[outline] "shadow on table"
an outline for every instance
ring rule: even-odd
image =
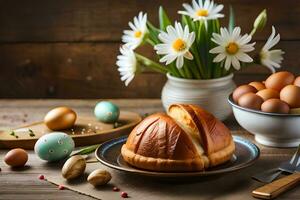
[[[266,159],[263,160],[259,160],[253,165],[245,169],[238,171],[222,175],[216,175],[208,177],[201,177],[196,179],[190,178],[190,180],[187,179],[171,180],[160,179],[135,175],[130,175],[123,173],[115,173],[116,178],[127,184],[130,187],[138,188],[139,192],[142,193],[151,190],[151,194],[152,192],[155,197],[156,195],[163,196],[165,195],[169,197],[174,196],[172,197],[184,196],[187,200],[188,198],[195,199],[200,197],[203,198],[214,198],[226,199],[226,196],[230,194],[231,198],[234,193],[240,198],[237,199],[243,199],[244,196],[247,200],[251,196],[251,192],[254,188],[258,187],[262,184],[251,179],[251,176],[266,169],[266,165],[270,168],[274,167],[279,164],[278,160]]]

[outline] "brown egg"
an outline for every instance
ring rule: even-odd
[[[300,76],[299,76],[295,79],[294,84],[295,85],[299,87],[300,87]]]
[[[266,88],[270,88],[279,91],[283,88],[288,85],[293,84],[295,78],[293,74],[289,72],[285,71],[281,71],[283,72],[278,72],[273,74],[268,77],[265,83]]]
[[[293,85],[288,85],[281,90],[280,95],[280,99],[285,102],[292,108],[299,108],[300,106],[300,87]]]
[[[250,85],[242,85],[238,87],[234,90],[233,95],[233,100],[237,103],[239,98],[244,94],[249,93],[256,93],[257,91],[258,90],[254,87]]]
[[[279,92],[275,90],[271,89],[264,89],[262,90],[257,92],[256,94],[262,98],[263,98],[264,102],[265,101],[272,98],[278,98],[279,100]]]
[[[268,100],[264,102],[261,106],[261,110],[264,112],[275,113],[279,113],[288,114],[290,110],[290,109],[287,103],[284,102],[279,99],[268,99]]]
[[[262,90],[266,88],[264,84],[265,83],[259,82],[252,82],[248,84],[256,88],[258,92],[259,91]]]
[[[238,105],[242,106],[243,107],[256,110],[260,110],[261,106],[263,102],[263,99],[259,96],[253,93],[247,93],[243,95],[238,99]]]
[[[25,165],[28,159],[28,155],[26,151],[25,150],[20,148],[16,148],[11,150],[5,155],[4,160],[6,164],[12,167],[21,167]]]
[[[44,119],[44,123],[46,124],[49,129],[54,130],[62,130],[70,128],[74,126],[75,122],[77,117],[75,112],[71,109],[67,107],[58,107],[53,109],[47,113]]]

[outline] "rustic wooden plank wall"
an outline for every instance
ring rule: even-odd
[[[0,97],[5,98],[116,98],[120,97],[133,98],[153,98],[160,97],[160,92],[165,80],[164,76],[149,72],[139,76],[126,88],[120,80],[115,64],[116,56],[118,52],[122,30],[127,27],[127,22],[141,10],[147,12],[152,22],[157,24],[157,8],[162,4],[174,19],[178,18],[176,11],[182,8],[181,4],[189,0],[108,0],[47,0],[43,1],[35,0],[0,0]],[[224,12],[228,14],[228,5],[232,5],[235,10],[238,24],[247,32],[251,29],[253,21],[258,13],[264,8],[268,9],[269,21],[266,30],[254,36],[258,41],[258,45],[263,45],[262,40],[268,36],[271,30],[270,25],[274,24],[281,34],[282,40],[279,46],[286,52],[284,64],[285,68],[296,73],[300,73],[300,61],[298,53],[300,46],[300,1],[296,0],[215,0],[226,5]],[[253,79],[263,79],[269,71],[256,67],[251,67],[236,74],[235,79],[238,84]],[[142,49],[147,55],[151,55],[151,49]],[[228,22],[223,20],[224,25]]]

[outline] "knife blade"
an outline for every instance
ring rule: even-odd
[[[298,162],[300,162],[299,156],[300,154],[300,144],[297,149],[297,150],[293,156],[290,161],[286,161],[280,164],[279,167],[270,169],[265,171],[261,173],[255,174],[257,175],[252,176],[252,178],[258,181],[265,183],[269,183],[275,180],[282,172],[293,173],[296,169]]]
[[[259,188],[258,188],[252,192],[253,197],[265,199],[272,199],[278,196],[288,190],[294,187],[300,183],[300,162],[297,162],[298,165],[295,170],[292,174],[279,179],[271,183],[265,185]]]

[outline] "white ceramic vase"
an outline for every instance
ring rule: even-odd
[[[233,73],[225,77],[213,79],[203,80],[197,80],[178,78],[167,74],[168,79],[162,90],[162,101],[163,105],[166,110],[171,104],[176,103],[194,104],[198,105],[202,107],[214,115],[220,120],[224,120],[230,116],[232,112],[231,107],[227,101],[228,96],[232,93],[236,86],[233,80]]]

